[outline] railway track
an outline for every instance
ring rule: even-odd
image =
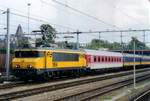
[[[22,90],[9,92],[5,93],[5,92],[0,94],[0,100],[6,100],[19,98],[33,95],[38,94],[45,92],[53,91],[56,90],[65,88],[75,86],[81,85],[85,84],[99,81],[103,80],[110,79],[118,77],[126,76],[127,75],[134,76],[132,75],[133,71],[126,71],[128,72],[123,72],[114,74],[110,74],[102,76],[101,74],[101,76],[97,76],[86,78],[82,79],[84,78],[74,80],[59,82],[52,84],[43,86],[39,86],[41,87],[34,85],[37,86],[29,89],[26,89]],[[149,78],[149,74],[150,69],[146,68],[148,69],[137,70],[138,73],[145,73],[143,72],[147,71],[149,72],[144,74],[141,74],[141,77],[138,78],[142,78],[145,77],[146,79],[147,75]],[[129,79],[130,83],[128,83],[126,84],[131,84],[132,77],[130,77],[130,80],[129,77],[125,78],[128,79]],[[123,83],[127,81],[120,81],[119,84],[122,84]],[[118,85],[118,83],[116,82],[112,84],[111,85]],[[63,98],[57,100],[60,100],[66,99],[65,97]],[[106,86],[109,87],[110,85],[108,85]],[[105,88],[107,87],[102,87]],[[114,87],[117,88],[119,87]],[[112,88],[111,86],[110,88]],[[80,93],[79,95],[81,95]],[[83,98],[82,100],[84,100]],[[68,97],[67,98],[68,100]]]
[[[56,101],[70,101],[74,100],[83,101],[89,101],[93,99],[94,98],[101,96],[101,95],[105,94],[114,90],[116,90],[120,88],[125,87],[125,86],[133,84],[133,78],[127,78],[129,79],[115,81],[115,82],[102,86],[98,87],[94,89],[88,89],[87,91],[83,91],[82,93],[82,91],[75,94],[74,94],[67,96],[62,97],[57,99],[57,98],[53,100]],[[141,75],[136,78],[137,79],[136,82],[139,82],[146,79],[149,79],[150,77],[149,73],[144,75],[141,76]]]
[[[7,89],[20,86],[24,86],[25,85],[23,81],[19,81],[17,82],[12,82],[8,83],[0,84],[0,90],[2,89],[4,89],[2,90]]]
[[[30,82],[26,83],[22,81],[18,81],[16,82],[12,82],[5,84],[0,84],[0,90],[5,89],[9,89],[15,87],[20,87],[32,85],[37,85],[42,83],[44,82]],[[123,72],[116,74],[111,74],[113,73],[109,74],[112,75],[112,76],[108,77],[108,76],[104,75],[105,76],[100,78],[103,79],[101,78],[107,77],[105,78],[109,77],[108,78],[112,77],[113,79],[113,76],[118,76],[123,76],[131,73],[132,71],[133,70],[129,71]],[[49,83],[54,82],[58,82],[66,80],[70,80],[67,78],[61,78],[61,80],[57,78],[57,79],[49,81]],[[140,69],[135,72],[139,73],[145,71],[146,71],[150,70],[150,68],[146,68],[144,69]]]

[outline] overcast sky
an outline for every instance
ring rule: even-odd
[[[74,11],[70,10],[70,9],[56,3],[52,0],[0,0],[0,9],[6,10],[6,8],[10,8],[11,12],[19,14],[22,14],[27,16],[28,8],[27,3],[31,3],[30,10],[30,17],[38,18],[39,19],[44,20],[42,21],[38,21],[30,20],[30,31],[34,30],[39,28],[40,24],[45,23],[49,23],[55,27],[58,32],[71,31],[77,30],[77,29],[81,31],[87,31],[91,30],[96,31],[117,29],[114,27],[110,26],[110,25],[114,25],[118,27],[120,29],[145,29],[149,28],[150,22],[149,17],[150,19],[150,2],[147,0],[58,0],[58,1],[63,3],[88,14],[97,18],[109,24],[109,25],[103,23]],[[27,24],[28,19],[26,18],[19,17],[14,15],[11,15],[10,24],[11,22],[11,33],[15,33],[16,27],[20,24],[22,25],[24,32],[28,33],[27,32],[28,22]],[[101,36],[102,39],[112,41],[110,42],[116,41],[120,41],[119,33],[102,33]],[[88,34],[80,36],[80,42],[83,43],[89,42],[94,38],[98,38],[98,34],[97,33],[90,35]],[[139,40],[142,40],[142,33],[124,33],[125,38],[124,36],[123,40],[124,42],[128,42],[129,41],[131,36],[135,36],[136,35]],[[0,28],[1,28],[5,27],[6,23],[6,17],[4,14],[0,14]],[[148,41],[150,36],[146,36],[146,41]],[[70,39],[70,41],[76,41],[76,36],[74,39]],[[62,36],[58,36],[60,38],[56,40],[62,40]],[[1,29],[1,33],[5,33],[5,31]],[[63,26],[58,26],[61,25]]]

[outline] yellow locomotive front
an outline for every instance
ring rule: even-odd
[[[45,57],[46,51],[42,50],[35,50],[23,49],[21,50],[16,50],[14,55],[15,55],[12,61],[12,71],[14,75],[20,78],[29,79],[30,77],[34,77],[35,76],[39,73],[41,72],[37,70],[44,69],[45,67],[45,61],[46,61]]]

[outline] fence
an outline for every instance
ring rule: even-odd
[[[5,67],[6,63],[6,49],[0,49],[0,73],[2,73],[6,71]],[[11,63],[13,51],[11,50],[10,61]],[[10,65],[10,67],[11,67],[11,66]]]
[[[6,54],[2,53],[0,55],[0,73],[5,72],[5,68],[6,58]]]

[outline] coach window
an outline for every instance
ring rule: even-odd
[[[96,56],[94,56],[94,62],[96,62]]]
[[[100,55],[98,58],[98,62],[100,62]]]
[[[121,58],[119,58],[120,63],[121,62]]]

